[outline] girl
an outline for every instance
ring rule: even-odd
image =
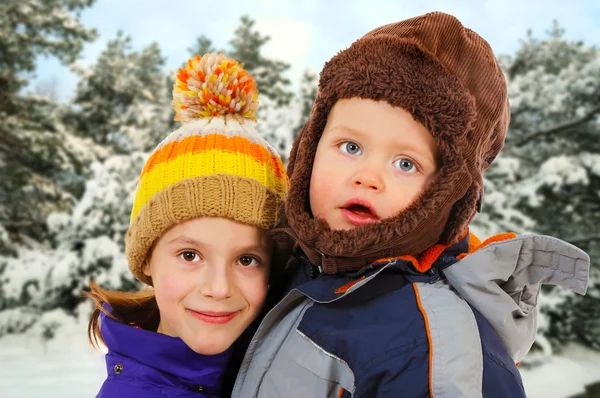
[[[134,276],[150,287],[139,292],[106,291],[92,283],[89,295],[97,304],[88,327],[90,342],[97,346],[100,340],[109,349],[106,358],[108,376],[97,397],[183,397],[224,396],[231,387],[224,383],[226,373],[235,377],[238,364],[232,357],[236,342],[259,315],[266,296],[274,247],[267,232],[279,224],[278,213],[289,184],[283,166],[276,152],[253,130],[258,94],[255,81],[236,61],[219,54],[208,54],[190,59],[185,67],[179,70],[173,92],[176,120],[184,122],[183,126],[165,138],[149,158],[140,176],[125,244],[129,267]]]

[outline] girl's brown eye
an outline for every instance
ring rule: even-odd
[[[195,252],[191,251],[185,251],[181,253],[180,256],[183,260],[190,262],[194,262],[199,260],[199,256]]]
[[[254,266],[258,264],[258,262],[254,257],[248,256],[241,256],[238,261],[241,266],[247,267]]]

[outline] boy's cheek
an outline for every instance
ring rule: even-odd
[[[323,178],[323,174],[316,174],[315,178],[311,179],[309,187],[309,202],[310,208],[313,213],[322,211],[325,209],[329,208],[331,198],[335,197],[339,195],[339,188],[337,188],[338,183],[335,179],[334,174],[330,174],[329,177]],[[336,190],[338,191],[336,195]]]
[[[314,187],[314,185],[311,178],[311,182],[309,186],[309,199],[308,203],[310,212],[313,216],[314,217],[315,212],[318,208],[319,203],[315,203],[318,201],[316,198],[318,195],[318,193]]]

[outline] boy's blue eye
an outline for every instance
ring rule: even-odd
[[[259,261],[255,258],[251,256],[243,256],[238,259],[238,264],[244,267],[253,267],[258,265]]]
[[[413,173],[417,171],[416,167],[413,161],[407,158],[401,158],[394,161],[394,166],[400,170],[409,173]]]
[[[362,154],[362,150],[358,144],[354,142],[350,141],[345,141],[338,146],[341,151],[348,154],[353,155],[358,155]]]

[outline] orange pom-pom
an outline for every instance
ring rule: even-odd
[[[230,115],[235,118],[243,118],[256,121],[256,111],[258,104],[258,89],[254,78],[236,61],[222,54],[208,53],[201,57],[197,55],[189,60],[184,68],[179,69],[173,91],[173,105],[176,112],[175,120],[184,122],[188,122],[196,119]]]

